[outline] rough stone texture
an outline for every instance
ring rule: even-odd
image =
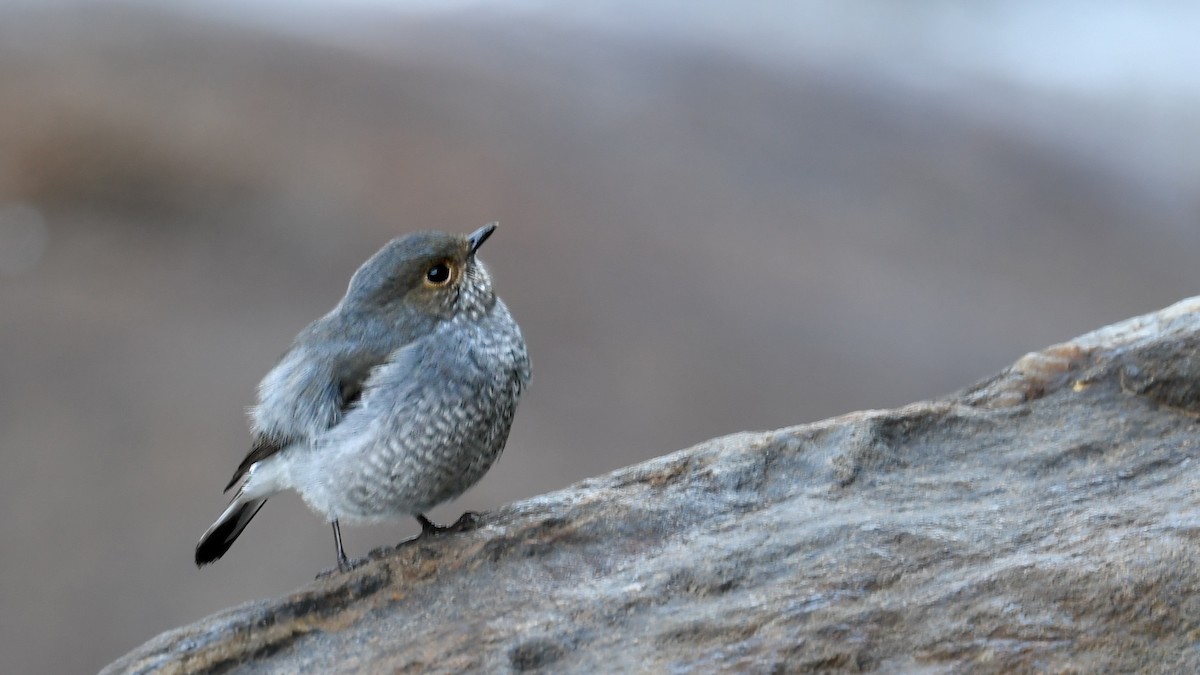
[[[286,598],[251,603],[159,636],[110,666],[105,672],[221,673],[232,672],[734,672],[880,671],[885,672],[1200,672],[1200,503],[1194,471],[1200,442],[1200,297],[1026,356],[997,376],[943,399],[886,411],[867,411],[774,432],[735,434],[487,514],[477,530],[416,541],[374,553],[366,567],[313,583]]]

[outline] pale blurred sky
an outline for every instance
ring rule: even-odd
[[[767,59],[869,61],[915,83],[937,86],[943,78],[991,79],[1091,93],[1117,94],[1144,102],[1147,96],[1200,97],[1200,3],[1178,0],[1139,2],[1099,2],[1083,0],[1008,0],[895,2],[891,0],[832,0],[732,2],[725,0],[660,0],[653,2],[510,0],[184,0],[200,10],[307,33],[325,31],[340,10],[363,9],[404,12],[516,11],[610,30],[676,40],[693,40],[725,47]]]
[[[716,45],[764,59],[871,63],[917,84],[936,86],[983,78],[1090,94],[1118,95],[1138,104],[1197,106],[1200,92],[1200,3],[1188,0],[1107,1],[1071,0],[920,0],[905,2],[890,0],[762,0],[742,3],[725,0],[575,0],[566,3],[559,0],[178,0],[169,6],[277,28],[282,31],[336,40],[337,21],[341,15],[361,17],[362,10],[399,13],[516,12],[635,35]],[[0,0],[0,8],[75,6],[82,4],[143,4],[162,8],[162,4],[135,0]]]

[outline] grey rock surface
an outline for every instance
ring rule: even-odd
[[[484,515],[474,531],[417,540],[373,553],[369,565],[313,583],[287,597],[247,604],[158,636],[106,668],[105,673],[430,672],[749,672],[863,671],[942,673],[1013,672],[1200,672],[1200,497],[1195,471],[1200,439],[1200,302],[1200,296],[1024,357],[991,379],[944,398],[891,410],[858,412],[814,424],[724,437]]]

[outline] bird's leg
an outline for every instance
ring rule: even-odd
[[[351,561],[347,556],[344,550],[338,520],[334,519],[332,524],[337,550],[337,558],[338,570],[341,572],[347,572],[362,564],[363,561]]]
[[[422,536],[435,535],[450,532],[461,532],[473,529],[478,525],[475,512],[466,511],[454,524],[447,526],[437,526],[423,514],[416,514],[416,518],[420,524],[422,529]]]

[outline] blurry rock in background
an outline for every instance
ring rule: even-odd
[[[354,268],[391,236],[423,227],[467,231],[493,218],[503,223],[486,256],[501,292],[527,332],[535,373],[504,458],[473,492],[434,514],[441,520],[539,493],[720,434],[790,425],[862,408],[892,406],[965,386],[1029,351],[1118,319],[1155,309],[1200,290],[1200,74],[1184,69],[1188,5],[1070,12],[1075,3],[981,3],[969,11],[934,2],[899,16],[889,3],[784,3],[751,13],[726,10],[727,3],[577,4],[563,11],[520,1],[442,11],[312,3],[299,11],[260,1],[252,13],[154,10],[133,5],[0,4],[0,482],[0,650],[13,672],[87,672],[161,631],[236,603],[286,592],[334,562],[327,527],[292,496],[273,500],[222,563],[198,573],[190,564],[193,543],[224,500],[219,491],[247,447],[243,414],[256,384],[301,327],[333,306]],[[356,554],[416,533],[408,523],[347,531],[347,547]]]

